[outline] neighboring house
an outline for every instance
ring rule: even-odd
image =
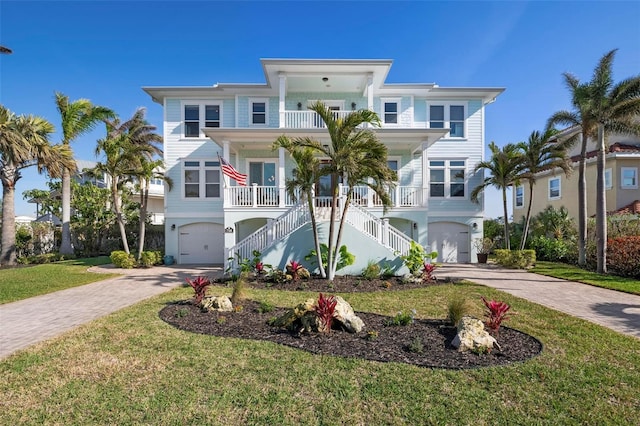
[[[468,194],[483,181],[483,173],[473,174],[473,169],[484,156],[485,107],[505,90],[500,88],[449,88],[431,84],[385,84],[392,60],[344,60],[262,59],[266,82],[255,84],[219,84],[201,87],[144,87],[145,91],[164,108],[164,159],[168,175],[174,181],[174,190],[165,193],[166,254],[174,256],[178,263],[221,264],[236,253],[247,259],[254,249],[261,251],[265,262],[281,268],[291,259],[302,260],[314,246],[306,206],[294,203],[285,193],[285,181],[296,165],[283,149],[272,151],[272,143],[282,134],[294,137],[307,136],[329,144],[328,134],[318,116],[306,108],[319,99],[341,116],[362,108],[374,110],[382,119],[382,127],[375,130],[380,140],[388,146],[388,165],[398,173],[398,185],[392,195],[394,206],[385,214],[376,198],[365,187],[357,188],[342,243],[356,256],[356,264],[343,273],[360,273],[369,260],[399,264],[398,254],[407,251],[411,239],[439,253],[438,262],[477,262],[472,242],[483,236],[483,205],[472,203]],[[248,185],[243,188],[221,173],[218,155],[230,162],[240,172],[248,175]],[[326,207],[317,211],[321,238],[327,237]],[[321,180],[316,186],[316,204],[321,206],[329,181]]]
[[[631,137],[616,135],[612,135],[608,137],[610,145],[606,158],[605,175],[606,203],[608,214],[623,213],[640,213],[640,189],[639,185],[640,157],[640,141]],[[538,174],[534,190],[532,209],[532,217],[550,205],[557,209],[563,206],[567,209],[570,216],[578,221],[578,182],[579,176],[578,169],[580,158],[580,141],[568,153],[572,161],[573,172],[568,178],[561,170],[548,171]],[[587,199],[587,213],[589,217],[595,216],[596,210],[597,147],[596,142],[589,140],[586,167]],[[527,181],[523,181],[513,190],[513,217],[516,222],[526,215],[530,195]]]

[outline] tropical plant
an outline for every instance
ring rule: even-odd
[[[337,300],[335,296],[324,296],[321,292],[316,304],[315,311],[319,321],[318,331],[321,332],[329,333],[331,330],[332,323],[335,310],[337,304]]]
[[[429,262],[426,262],[423,264],[422,277],[423,282],[430,283],[434,283],[438,280],[437,279],[434,274],[434,272],[437,267],[436,265]]]
[[[495,245],[493,240],[491,238],[485,237],[486,238],[476,239],[473,244],[478,254],[489,254]]]
[[[115,114],[110,109],[99,106],[95,106],[87,99],[80,99],[70,102],[68,97],[61,93],[55,92],[55,101],[57,109],[61,117],[62,139],[62,144],[66,146],[70,149],[70,144],[79,137],[91,131],[101,122],[106,119],[112,118]],[[71,174],[76,172],[76,166],[74,162],[71,166],[66,167],[62,175],[62,237],[60,249],[60,253],[65,254],[73,254],[73,249],[71,242],[70,226],[71,206]]]
[[[437,252],[427,253],[422,246],[414,241],[411,241],[409,250],[406,255],[401,255],[399,256],[403,261],[405,265],[409,270],[412,275],[420,275],[421,270],[424,266],[426,260],[431,260],[437,258]]]
[[[117,223],[120,231],[124,252],[129,253],[129,249],[123,211],[121,194],[126,183],[131,182],[133,177],[138,174],[143,161],[152,159],[153,155],[159,155],[162,151],[155,145],[163,139],[154,132],[155,127],[148,124],[144,117],[145,109],[140,107],[128,121],[122,122],[117,118],[110,120],[105,120],[107,131],[106,138],[99,140],[96,150],[96,155],[103,153],[105,158],[104,162],[99,162],[93,172],[106,174],[109,182],[108,186],[111,191],[111,206],[115,213]]]
[[[149,194],[151,181],[158,179],[163,180],[169,191],[172,189],[173,181],[170,177],[165,176],[163,169],[164,163],[162,160],[149,160],[146,156],[139,157],[140,162],[139,167],[135,175],[138,180],[140,207],[139,221],[138,250],[137,257],[139,260],[144,250],[147,218],[148,204]]]
[[[193,288],[195,294],[193,304],[197,306],[201,303],[203,299],[206,294],[206,288],[212,284],[209,278],[204,276],[199,276],[192,279],[186,278],[186,282]]]
[[[16,233],[15,222],[15,185],[21,177],[21,170],[36,165],[39,173],[47,171],[52,178],[61,176],[65,167],[72,167],[74,164],[70,150],[62,145],[52,146],[49,141],[50,134],[54,131],[53,125],[44,119],[39,117],[22,115],[17,116],[0,104],[0,179],[3,188],[2,211],[2,237],[0,255],[0,263],[4,265],[15,265],[17,260],[15,242]]]
[[[508,212],[507,207],[507,197],[506,192],[508,187],[519,184],[520,173],[522,166],[522,159],[518,149],[517,145],[511,143],[507,144],[501,149],[492,141],[489,145],[492,155],[488,161],[483,161],[477,164],[473,172],[476,173],[482,170],[486,170],[490,172],[491,176],[485,177],[483,183],[476,187],[471,194],[471,201],[479,203],[479,195],[488,187],[492,186],[502,191],[504,218],[504,239],[506,248],[510,250]]]
[[[330,192],[332,197],[328,241],[328,265],[327,278],[333,281],[338,263],[334,248],[340,246],[345,220],[355,187],[361,185],[370,187],[379,198],[385,210],[392,205],[389,190],[395,186],[396,174],[387,165],[387,147],[379,141],[372,128],[363,126],[380,126],[380,120],[375,112],[364,109],[352,112],[344,118],[339,116],[322,102],[317,102],[308,107],[322,119],[330,136],[330,145],[308,138],[296,138],[291,140],[293,150],[311,148],[313,153],[329,159],[321,173],[331,176]],[[339,182],[341,178],[347,184],[347,193],[339,204]],[[338,229],[336,233],[335,225],[338,219],[340,213]],[[317,251],[320,244],[315,244]]]
[[[607,228],[606,213],[605,164],[607,132],[640,136],[640,124],[638,120],[640,116],[640,75],[633,76],[614,85],[612,74],[612,65],[617,48],[603,55],[594,71],[594,75],[588,86],[587,100],[591,114],[597,125],[597,148],[596,213],[597,261],[597,273],[607,273]]]
[[[505,302],[492,300],[488,301],[483,297],[481,297],[482,300],[487,309],[485,315],[487,318],[485,324],[497,335],[502,322],[506,320],[510,317],[507,314],[511,307]]]
[[[304,267],[301,263],[294,260],[291,260],[287,266],[286,264],[286,268],[287,274],[291,276],[293,280],[297,280],[301,278],[302,272],[305,268]]]
[[[342,245],[339,250],[337,256],[334,250],[334,258],[337,262],[336,271],[343,269],[344,267],[352,265],[355,261],[355,255],[349,252],[346,245]],[[325,272],[328,268],[328,246],[324,243],[320,243],[320,251],[321,255],[320,258]],[[318,256],[316,250],[312,250],[303,258],[313,264],[317,263]]]
[[[520,248],[522,251],[525,247],[528,235],[531,216],[531,212],[534,195],[533,189],[536,183],[537,175],[541,172],[560,168],[568,177],[572,171],[570,159],[567,155],[567,141],[561,142],[552,140],[558,133],[556,129],[551,128],[542,133],[536,131],[532,132],[527,142],[521,142],[516,145],[521,154],[522,166],[521,178],[527,180],[529,188],[529,198],[524,227],[521,240]]]
[[[380,277],[381,272],[381,268],[379,264],[374,260],[369,260],[366,267],[363,269],[362,274],[361,274],[364,279],[369,280],[369,281]]]

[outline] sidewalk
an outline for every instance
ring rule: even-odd
[[[115,269],[111,264],[89,268],[91,272],[122,273],[122,276],[27,299],[16,302],[0,305],[0,360],[18,350],[61,334],[80,325],[169,290],[185,283],[185,278],[201,275],[212,277],[222,275],[222,269],[218,267],[187,265],[161,266],[145,269],[133,269],[129,270]]]
[[[640,338],[640,296],[545,276],[519,270],[506,269],[490,264],[483,265],[477,264],[444,264],[437,272],[438,278],[449,278],[464,279],[500,290],[559,311],[587,320],[625,334]]]

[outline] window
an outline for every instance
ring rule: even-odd
[[[398,102],[384,102],[384,122],[391,124],[398,124]]]
[[[613,185],[612,184],[612,170],[613,169],[609,168],[605,170],[604,179],[605,177],[605,189],[611,189]]]
[[[185,105],[184,110],[184,133],[185,137],[199,137],[200,128],[199,123],[199,105]]]
[[[186,161],[183,163],[184,177],[184,197],[197,199],[204,198],[220,198],[221,193],[219,161]]]
[[[210,102],[190,102],[183,105],[184,137],[189,138],[195,138],[204,137],[201,134],[200,129],[204,127],[218,128],[221,127],[221,112],[222,106],[220,103]]]
[[[638,169],[634,167],[621,167],[621,189],[638,189]]]
[[[259,186],[276,186],[276,166],[275,162],[249,162],[249,183],[251,184],[255,183]]]
[[[453,138],[465,138],[465,105],[443,104],[445,105],[429,105],[429,116],[428,120],[429,124],[429,128],[436,129],[451,128],[448,137]]]
[[[466,166],[464,160],[431,160],[429,163],[429,173],[430,197],[459,198],[464,198],[466,195]]]
[[[548,182],[548,198],[551,200],[556,199],[560,199],[561,195],[560,176],[555,178],[551,178]]]
[[[266,116],[267,118],[267,100],[263,99],[257,100],[251,100],[250,103],[251,118],[250,123],[253,125],[266,125],[267,121]]]
[[[205,127],[209,127],[220,128],[220,105],[205,105]]]
[[[515,208],[520,208],[524,207],[524,186],[520,185],[519,184],[516,188],[515,204]]]

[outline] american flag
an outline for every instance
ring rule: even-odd
[[[218,156],[220,161],[221,167],[223,174],[234,180],[241,186],[246,186],[247,175],[239,172],[233,167],[230,163],[220,156]]]

